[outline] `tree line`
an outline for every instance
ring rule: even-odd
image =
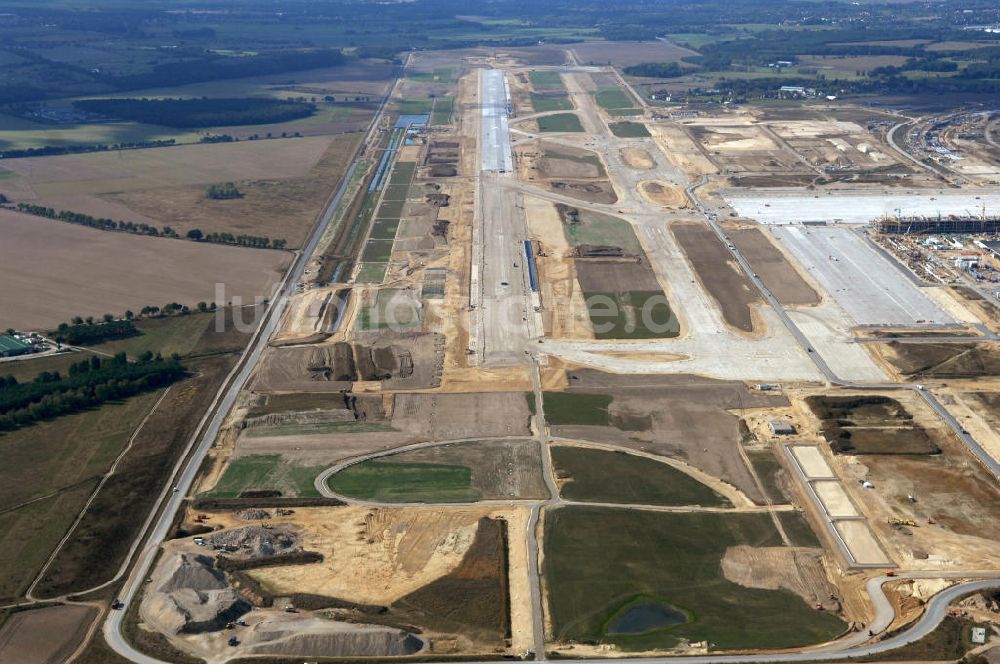
[[[113,144],[91,144],[60,146],[48,146],[32,148],[5,150],[0,153],[0,159],[4,159],[86,153],[106,151],[111,151],[172,146],[176,144],[175,139],[145,141],[117,143]]]
[[[314,104],[301,101],[266,98],[170,98],[158,99],[136,98],[100,98],[80,100],[73,102],[74,107],[89,113],[143,123],[185,129],[218,126],[231,126],[278,123],[310,116],[317,110]]]
[[[99,218],[83,213],[64,210],[57,210],[47,207],[23,202],[17,204],[17,209],[24,213],[108,231],[113,231],[158,237],[182,238],[171,226],[163,226],[161,230],[149,224],[126,221],[118,221],[108,218]],[[192,229],[186,233],[185,237],[190,240],[258,248],[284,249],[288,242],[284,239],[271,239],[267,237],[247,235],[234,235],[229,232],[204,234],[200,229]]]
[[[106,320],[98,323],[91,320],[60,324],[57,329],[50,333],[51,338],[60,343],[72,345],[95,344],[110,340],[127,338],[140,335],[141,333],[131,320]]]
[[[12,431],[39,421],[53,418],[91,408],[112,400],[121,399],[166,386],[184,377],[187,372],[177,357],[166,359],[147,351],[135,362],[129,363],[124,352],[105,361],[95,356],[70,366],[66,377],[57,372],[41,372],[31,383],[19,383],[12,374],[0,379],[0,431]]]

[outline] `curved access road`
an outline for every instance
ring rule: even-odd
[[[145,535],[145,543],[139,551],[132,570],[118,597],[127,605],[135,600],[154,562],[161,542],[166,538],[174,516],[193,484],[201,464],[215,440],[238,395],[257,366],[270,338],[277,328],[289,299],[330,223],[361,162],[360,158],[365,144],[363,140],[304,247],[299,251],[274,296],[268,304],[263,321],[227,380],[217,394],[189,447],[171,473],[172,481],[164,487],[156,506],[149,515],[142,532],[133,545],[133,550],[139,549]],[[166,664],[133,648],[121,632],[126,611],[110,611],[103,626],[104,637],[111,648],[130,661],[148,664]],[[370,137],[376,129],[399,79],[398,75],[381,102],[369,125],[366,136]]]

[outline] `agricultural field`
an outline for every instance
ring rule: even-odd
[[[223,285],[226,301],[239,296],[245,302],[253,302],[255,297],[267,297],[291,258],[287,252],[215,245],[102,231],[61,222],[0,210],[0,233],[5,239],[0,245],[0,269],[11,293],[17,294],[5,306],[5,322],[19,329],[51,328],[73,315],[122,314],[126,308],[137,312],[145,306],[177,302],[191,306],[200,301],[211,302],[217,299],[216,285]],[[119,277],[123,273],[131,276],[126,281]]]
[[[614,503],[646,505],[683,505],[732,506],[728,500],[694,478],[662,462],[627,453],[573,446],[553,446],[551,451],[556,477],[560,485],[560,493],[564,499],[585,502]]]
[[[545,512],[545,553],[543,567],[554,634],[557,641],[609,642],[628,652],[670,648],[684,641],[710,643],[710,650],[792,647],[825,641],[842,632],[846,624],[834,614],[818,611],[789,589],[763,590],[741,585],[726,579],[720,564],[729,546],[778,547],[782,544],[768,516],[756,514],[662,514],[625,509],[588,507],[565,507]],[[742,619],[731,619],[736,612]]]
[[[79,590],[107,581],[110,571],[118,567],[130,542],[129,534],[138,527],[133,510],[147,508],[161,487],[166,468],[172,465],[197,424],[213,393],[228,371],[247,337],[228,326],[223,332],[205,325],[216,318],[212,313],[139,321],[143,336],[94,346],[102,354],[113,344],[138,343],[155,352],[180,353],[192,377],[168,388],[40,423],[0,436],[10,459],[0,501],[0,520],[4,521],[3,564],[7,572],[1,594],[12,600],[24,591],[95,488],[115,458],[128,449],[94,502],[35,590],[42,598]],[[15,479],[28,472],[37,480],[27,484]],[[82,353],[74,353],[63,356],[78,362]],[[222,353],[196,359],[209,353]]]

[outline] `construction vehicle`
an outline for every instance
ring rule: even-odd
[[[231,636],[228,641],[228,645],[232,647],[239,645],[239,641],[237,637],[235,636]]]
[[[906,518],[898,518],[892,517],[888,519],[888,523],[893,526],[917,526],[916,522],[912,519]]]

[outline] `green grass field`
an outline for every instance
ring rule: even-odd
[[[536,120],[540,132],[583,132],[583,128],[578,117],[572,113],[562,113],[554,115],[541,117]]]
[[[636,115],[640,113],[639,109],[635,108],[622,108],[618,109],[606,109],[607,115],[614,117],[625,117],[632,116]]]
[[[573,104],[566,93],[551,93],[545,94],[531,93],[530,97],[532,106],[535,112],[565,111],[574,109]]]
[[[393,239],[369,239],[366,245],[361,258],[362,262],[368,263],[372,262],[377,263],[384,263],[388,261],[391,254],[393,243]]]
[[[375,239],[390,240],[394,239],[400,222],[399,218],[380,218],[375,221],[373,225],[370,238]]]
[[[355,280],[359,283],[380,283],[384,280],[388,266],[388,262],[380,262],[372,263],[362,263]]]
[[[654,291],[632,291],[625,293],[601,292],[589,292],[584,294],[596,339],[635,339],[676,337],[679,333],[679,322],[671,308],[664,298],[663,293]]]
[[[545,420],[550,425],[586,425],[607,426],[609,422],[608,409],[612,400],[611,395],[561,392],[545,392],[543,395]],[[530,394],[529,405],[534,413],[534,395]]]
[[[438,97],[434,100],[433,109],[430,120],[430,124],[435,125],[446,125],[451,123],[454,111],[454,98],[450,96]]]
[[[383,200],[378,210],[377,217],[388,218],[400,217],[405,203],[405,198],[403,199],[387,200]],[[389,185],[393,187],[397,185]]]
[[[556,89],[563,90],[563,85],[562,80],[558,71],[530,71],[529,78],[532,86],[535,90],[550,89]]]
[[[728,500],[692,477],[664,463],[631,454],[573,446],[555,446],[550,449],[553,462],[559,478],[571,478],[560,488],[562,497],[571,500],[589,502],[666,505],[696,505],[728,507],[732,506]]]
[[[600,89],[595,95],[595,100],[603,109],[620,109],[633,108],[635,104],[631,96],[619,87]]]
[[[793,546],[814,547],[821,547],[820,541],[816,534],[803,514],[799,512],[779,512],[778,516],[786,535]]]
[[[709,642],[711,651],[742,648],[773,648],[799,646],[825,641],[842,632],[847,625],[832,613],[817,611],[791,591],[750,589],[725,580],[719,563],[727,548],[733,545],[780,546],[782,542],[766,514],[677,513],[667,514],[624,509],[592,507],[565,507],[546,511],[543,572],[549,589],[549,608],[556,640],[611,643],[630,651],[673,647],[681,639]],[[687,616],[687,622],[635,634],[609,633],[609,623],[637,600],[652,600],[675,607]]]
[[[617,122],[610,124],[610,129],[615,136],[622,138],[637,138],[650,137],[650,133],[644,124],[632,122]]]
[[[642,247],[630,223],[620,218],[588,210],[581,210],[579,216],[579,222],[574,224],[563,224],[564,233],[568,242],[575,247],[585,244],[617,246],[623,248],[627,253],[642,254]]]
[[[383,201],[405,201],[409,191],[409,186],[404,184],[391,184],[384,187],[383,194]]]
[[[411,98],[401,100],[396,103],[396,107],[399,114],[404,115],[415,115],[430,114],[433,109],[433,99],[427,98]]]
[[[481,493],[471,486],[471,469],[465,466],[423,463],[390,463],[370,460],[349,467],[331,476],[327,483],[333,491],[348,497],[386,502],[473,502],[479,499]]]
[[[214,488],[205,494],[214,497],[238,497],[241,492],[249,490],[274,489],[281,491],[283,496],[315,497],[320,495],[312,482],[326,466],[309,467],[292,464],[285,461],[281,455],[255,455],[233,459]]]
[[[389,185],[409,185],[413,177],[416,167],[416,162],[396,162],[393,168],[389,181]]]
[[[778,474],[781,469],[780,463],[771,450],[748,452],[748,457],[756,473],[760,479],[768,498],[775,503],[783,503],[787,501],[778,483]]]
[[[125,351],[129,357],[134,358],[146,351],[159,352],[166,356],[175,353],[185,355],[190,352],[207,329],[211,326],[215,319],[215,313],[198,313],[184,316],[144,319],[136,323],[136,327],[141,331],[142,335],[119,340],[109,341],[92,347],[97,351],[113,354]]]

